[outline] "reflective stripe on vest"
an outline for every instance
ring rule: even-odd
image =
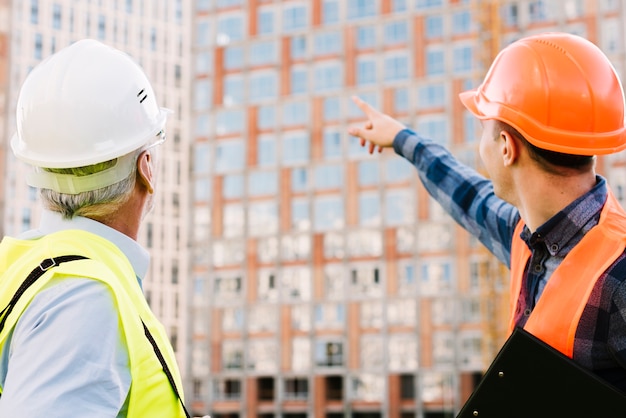
[[[50,269],[26,290],[13,309],[0,336],[0,349],[6,344],[7,337],[34,296],[57,274],[99,280],[109,287],[118,311],[128,350],[132,383],[130,389],[127,417],[145,417],[152,416],[185,417],[185,413],[168,380],[150,342],[146,337],[143,322],[150,332],[161,351],[182,397],[182,385],[173,350],[162,326],[150,309],[138,284],[133,269],[125,255],[112,243],[96,235],[83,231],[74,230],[58,232],[35,240],[21,240],[5,237],[0,244],[0,306],[6,306],[30,271],[44,259],[69,254],[81,255],[89,259],[69,262]]]
[[[523,328],[572,359],[575,335],[581,316],[596,283],[599,278],[624,251],[626,244],[626,213],[609,190],[607,200],[602,210],[598,225],[590,230],[563,260],[549,279],[537,303]],[[510,322],[509,331],[513,331],[516,310],[523,280],[524,270],[531,254],[527,245],[519,236],[524,225],[520,220],[515,230],[512,243],[511,266]]]

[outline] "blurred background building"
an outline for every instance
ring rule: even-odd
[[[314,418],[356,417],[453,418],[505,340],[508,272],[440,210],[421,186],[410,164],[389,150],[371,157],[346,130],[364,119],[349,98],[355,94],[444,145],[466,163],[482,171],[477,150],[480,126],[456,98],[459,92],[478,85],[498,50],[517,38],[542,31],[561,30],[586,36],[607,52],[623,79],[626,62],[624,4],[617,0],[483,0],[0,0],[0,159],[5,182],[0,183],[0,234],[14,235],[37,224],[39,213],[34,190],[24,186],[24,168],[15,162],[8,151],[19,85],[32,67],[54,51],[82,37],[95,38],[127,51],[144,66],[162,105],[175,111],[168,124],[158,203],[142,229],[141,241],[152,251],[152,265],[145,285],[146,295],[171,337],[184,375],[187,402],[196,415],[211,414],[214,418],[257,417]],[[599,159],[599,171],[607,176],[622,204],[626,182],[626,160],[622,154]]]

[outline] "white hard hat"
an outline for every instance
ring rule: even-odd
[[[70,168],[90,165],[110,160],[127,154],[142,147],[162,131],[169,111],[158,107],[153,90],[144,72],[127,54],[91,39],[86,39],[74,43],[48,58],[32,70],[22,86],[17,103],[17,132],[10,142],[16,158],[36,167],[53,168]]]

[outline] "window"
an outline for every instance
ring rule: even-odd
[[[334,31],[332,32],[324,32],[315,34],[314,39],[314,55],[318,56],[323,55],[329,55],[341,53],[343,50],[342,43],[342,33],[339,31]]]
[[[426,404],[436,402],[445,405],[452,405],[454,393],[454,378],[450,373],[440,372],[432,372],[426,371],[418,375],[421,377],[421,389],[420,396]]]
[[[284,102],[282,111],[283,115],[283,125],[287,126],[302,125],[306,125],[309,121],[309,101],[295,101],[291,102]],[[308,145],[308,138],[307,143]]]
[[[306,67],[296,67],[291,67],[291,73],[290,77],[291,83],[291,94],[298,94],[307,93],[308,89],[308,72]]]
[[[360,365],[362,369],[370,370],[374,369],[378,370],[382,369],[384,362],[384,348],[382,336],[375,334],[366,334],[360,337]],[[380,396],[382,396],[381,392]]]
[[[276,171],[263,171],[253,170],[248,175],[248,194],[252,196],[275,195],[278,190],[278,177]]]
[[[342,153],[342,144],[341,135],[340,131],[325,129],[323,135],[323,152],[324,158],[329,159],[337,157],[341,157]]]
[[[358,179],[359,185],[364,186],[368,186],[377,185],[379,182],[379,165],[378,161],[374,160],[367,160],[358,162]]]
[[[229,109],[227,110],[223,110],[216,113],[215,127],[217,135],[224,135],[236,133],[243,131],[245,118],[243,110],[237,109]],[[241,158],[243,161],[243,153]]]
[[[257,165],[261,167],[272,166],[276,164],[276,141],[274,137],[266,135],[262,135],[258,137],[257,152]]]
[[[308,304],[294,304],[290,305],[291,309],[291,326],[293,330],[304,331],[309,331],[311,328],[311,312],[310,308]],[[303,357],[306,355],[300,351],[295,351],[293,352],[301,353],[301,355],[295,357]],[[309,346],[308,352],[310,352],[310,344]],[[306,359],[310,358],[307,354]],[[308,338],[306,341],[309,342]],[[295,343],[294,346],[295,349]]]
[[[250,101],[254,103],[264,100],[272,99],[276,98],[278,89],[276,72],[265,72],[255,72],[250,74],[250,85],[249,89]]]
[[[440,15],[430,15],[425,18],[425,35],[427,39],[439,38],[443,36],[443,17]]]
[[[317,190],[340,189],[343,183],[343,164],[326,164],[315,167],[315,187]]]
[[[390,301],[387,305],[387,321],[390,326],[400,325],[401,326],[415,326],[417,322],[417,307],[415,299],[402,299]]]
[[[260,8],[258,12],[257,21],[257,33],[260,35],[271,34],[274,30],[274,13],[273,9],[268,9]]]
[[[239,240],[233,240],[229,241],[213,241],[212,261],[216,267],[222,267],[228,265],[234,266],[241,265],[244,260],[244,250],[243,241]],[[240,207],[238,214],[243,219],[243,208]]]
[[[393,12],[398,12],[407,11],[408,7],[407,6],[407,0],[391,0],[391,7]]]
[[[364,192],[359,195],[359,225],[364,226],[379,226],[381,221],[380,204],[380,200],[378,193],[368,192]]]
[[[375,84],[377,80],[376,79],[376,57],[372,56],[373,57],[358,57],[357,61],[356,70],[356,83],[361,86],[366,85]]]
[[[402,55],[395,55],[395,54],[385,58],[384,62],[385,70],[385,81],[391,81],[406,80],[409,76],[409,63],[408,56],[404,54]]]
[[[443,0],[416,0],[416,8],[419,9],[435,8],[443,5]]]
[[[274,301],[278,299],[278,292],[277,287],[276,276],[273,271],[260,271],[258,278],[258,296],[259,300],[263,300]]]
[[[309,388],[308,380],[305,376],[301,378],[284,378],[284,398],[287,400],[308,400]],[[294,350],[294,354],[301,355],[301,353]]]
[[[307,190],[309,186],[308,183],[308,173],[306,168],[302,167],[297,167],[292,169],[291,182],[291,190],[294,192],[303,192]]]
[[[39,18],[39,0],[31,0],[30,3],[30,22],[33,24],[38,24]]]
[[[278,345],[276,341],[271,339],[258,339],[254,338],[248,340],[247,345],[247,368],[255,372],[272,373],[276,371],[278,367],[278,361],[277,357],[278,349]],[[272,400],[274,396],[273,393],[273,378],[270,378],[272,383],[271,387],[261,385],[261,379],[259,379],[259,398],[263,400]]]
[[[384,26],[384,41],[386,45],[401,44],[407,42],[409,38],[409,34],[407,21],[398,21],[389,23]]]
[[[324,119],[325,121],[336,120],[341,117],[341,103],[339,97],[328,97],[323,99],[323,107]]]
[[[283,30],[287,32],[305,28],[307,25],[307,9],[305,5],[287,5],[283,11]]]
[[[228,43],[231,41],[236,41],[244,39],[244,31],[243,16],[239,14],[226,14],[224,15],[219,15],[217,25],[217,31],[218,43],[223,45]]]
[[[356,34],[357,39],[356,43],[357,49],[367,49],[374,48],[377,42],[376,35],[376,26],[360,26],[356,28],[357,33]]]
[[[379,374],[361,374],[352,378],[352,399],[370,402],[382,402],[386,392],[385,389],[385,378]]]
[[[235,299],[241,296],[242,288],[242,281],[240,276],[234,275],[229,276],[223,276],[215,277],[214,282],[214,295],[216,300],[225,299]]]
[[[545,21],[549,19],[548,12],[548,6],[545,0],[537,0],[535,1],[531,1],[529,5],[529,12],[530,22],[540,22]]]
[[[433,261],[422,263],[421,272],[421,278],[420,289],[422,294],[427,294],[431,295],[451,291],[453,287],[451,269],[451,264],[446,261]]]
[[[62,7],[58,3],[54,3],[52,11],[53,11],[52,22],[53,20],[52,27],[55,29],[61,29],[62,15]]]
[[[243,330],[244,314],[242,308],[237,307],[235,308],[231,307],[227,307],[222,310],[222,330],[225,332],[239,332]]]
[[[311,272],[309,269],[300,267],[293,267],[291,268],[285,268],[282,272],[280,280],[281,297],[283,301],[307,301],[311,299]]]
[[[393,103],[395,112],[407,112],[411,110],[410,105],[409,90],[406,88],[398,88],[393,90]]]
[[[306,36],[295,36],[291,38],[290,45],[291,57],[294,59],[301,59],[306,57]]]
[[[241,381],[237,379],[215,379],[213,383],[213,391],[214,399],[222,401],[228,401],[237,400],[241,399],[242,391],[241,385]]]
[[[445,73],[445,68],[444,51],[440,49],[428,49],[426,52],[426,72],[428,76],[441,75]]]
[[[209,168],[211,163],[211,147],[208,142],[203,142],[195,145],[193,155],[193,163],[194,173],[200,174],[203,173],[205,174],[209,172]]]
[[[225,175],[223,178],[223,197],[226,199],[234,199],[243,197],[244,191],[244,180],[243,175],[239,174],[233,174],[231,175]]]
[[[344,224],[344,216],[343,199],[338,196],[321,196],[315,198],[314,205],[314,226],[316,232],[343,228]]]
[[[458,46],[453,48],[453,72],[456,74],[472,70],[472,46]]]
[[[195,82],[194,96],[195,94],[194,106],[195,110],[201,111],[204,110],[209,110],[211,107],[211,100],[212,90],[211,86],[210,81],[206,80],[199,80]]]
[[[446,89],[444,83],[431,83],[423,85],[417,87],[417,105],[418,109],[423,109],[440,107],[444,107],[446,102]]]
[[[314,311],[315,327],[318,329],[341,329],[345,327],[346,318],[345,317],[345,308],[343,304],[339,303],[327,303],[317,304]]]
[[[452,14],[452,28],[453,34],[458,35],[463,34],[467,34],[471,32],[471,15],[469,10],[464,10],[462,11],[456,12]]]
[[[339,367],[343,366],[344,359],[343,356],[343,343],[338,340],[322,340],[315,342],[315,364],[319,367]]]
[[[337,23],[339,20],[339,0],[324,0],[322,4],[322,23],[326,25],[328,24]]]
[[[304,199],[292,199],[291,206],[291,227],[297,230],[306,231],[310,229],[309,206],[308,200]]]
[[[454,363],[455,354],[454,341],[454,335],[448,331],[435,331],[433,335],[432,356],[433,354],[434,365],[441,366],[452,366]]]
[[[351,269],[350,274],[350,294],[364,296],[379,296],[382,291],[382,287],[380,277],[380,273],[378,267],[366,266],[359,266]]]
[[[273,332],[277,330],[278,326],[278,311],[276,305],[260,304],[249,307],[248,312],[248,328],[249,332],[262,332],[266,331]]]
[[[414,201],[414,194],[413,190],[399,189],[386,190],[384,199],[385,209],[385,224],[392,226],[411,224],[416,221],[416,211]]]
[[[224,51],[224,63],[225,69],[230,70],[239,69],[243,68],[244,62],[244,56],[245,56],[243,47],[226,47]]]
[[[42,36],[40,33],[36,33],[35,36],[33,53],[34,53],[33,57],[37,60],[41,60],[43,57],[43,41]]]
[[[308,338],[304,337],[294,337],[292,341],[292,354],[291,356],[292,360],[291,364],[293,372],[308,372],[311,368],[311,342]],[[288,395],[285,392],[286,399]],[[299,388],[302,389],[301,385]]]
[[[275,106],[260,106],[258,109],[257,120],[257,124],[259,129],[266,129],[275,127],[276,123]]]
[[[277,50],[275,41],[263,41],[250,44],[249,53],[249,61],[250,65],[255,66],[259,66],[276,63],[277,61]]]
[[[223,227],[223,235],[226,237],[239,237],[243,236],[244,230],[244,209],[242,205],[238,203],[234,203],[230,204],[224,204]]]
[[[448,139],[448,127],[447,118],[442,115],[434,115],[427,117],[418,119],[418,122],[416,128],[422,137],[429,138],[447,147]]]
[[[409,334],[391,334],[388,341],[389,353],[388,359],[390,371],[401,372],[405,372],[411,370],[417,370],[418,362],[417,351],[418,353],[416,336]]]
[[[244,97],[245,85],[243,77],[238,74],[236,75],[226,75],[224,78],[224,90],[223,101],[224,105],[228,106],[241,103],[244,101]]]
[[[480,130],[481,126],[478,120],[474,115],[467,111],[463,114],[464,134],[464,138],[465,142],[470,143],[475,143],[480,136]]]
[[[250,203],[248,207],[248,220],[249,234],[252,236],[258,236],[271,234],[275,234],[278,230],[278,209],[277,202],[273,201],[267,202],[258,202]]]
[[[348,0],[347,11],[348,19],[356,19],[370,17],[375,16],[377,12],[377,1],[373,0]]]
[[[231,171],[237,171],[243,169],[245,161],[244,160],[244,142],[241,140],[232,140],[228,141],[218,141],[216,144],[215,172],[219,173]]]
[[[364,301],[360,303],[360,324],[362,328],[381,328],[383,325],[383,317],[384,319],[382,302],[378,300],[376,301]]]
[[[218,9],[220,9],[232,7],[239,6],[243,4],[243,0],[217,0],[216,3]]]
[[[311,254],[311,239],[309,235],[297,235],[293,236],[285,235],[281,237],[281,250],[282,260],[287,261],[308,261]],[[310,223],[307,219],[307,230],[308,230]]]
[[[314,68],[314,87],[317,92],[324,92],[338,89],[342,87],[343,81],[343,73],[341,63],[325,63],[323,64],[317,64]]]
[[[242,370],[244,362],[243,355],[243,342],[240,340],[227,340],[222,343],[222,368],[226,370]]]
[[[285,134],[282,140],[282,157],[284,165],[290,165],[298,163],[305,163],[309,161],[310,157],[310,150],[309,137],[307,132],[301,132],[299,133]]]

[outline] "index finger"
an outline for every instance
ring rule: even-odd
[[[361,99],[357,96],[352,96],[352,99],[355,104],[363,111],[368,118],[370,118],[378,114],[379,112],[366,102]]]

